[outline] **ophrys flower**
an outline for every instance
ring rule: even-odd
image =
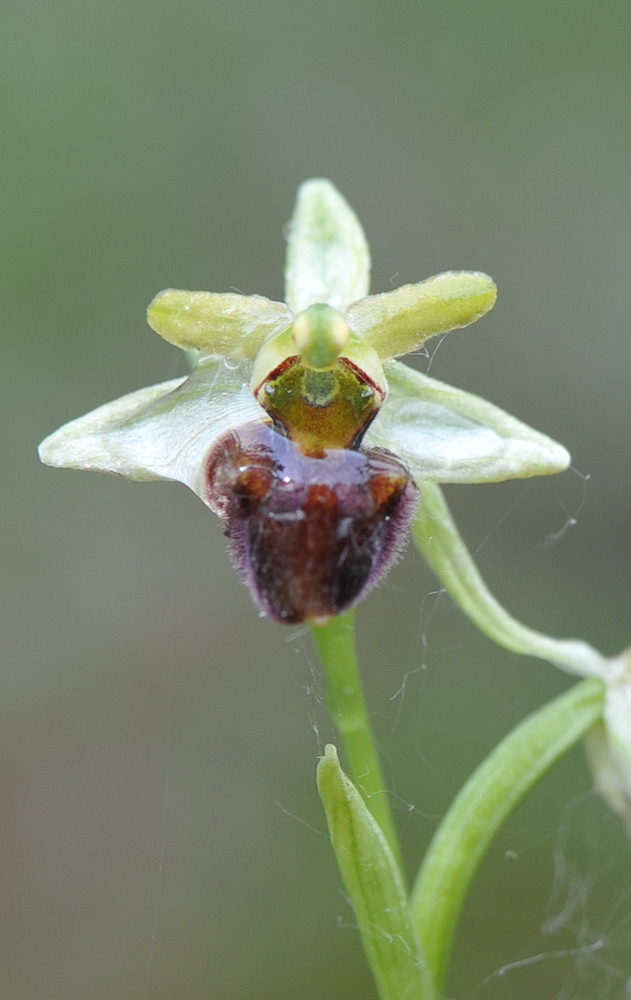
[[[485,482],[559,472],[570,462],[566,449],[485,401],[426,376],[392,359],[419,350],[430,336],[473,323],[492,307],[497,293],[492,279],[480,272],[449,272],[380,295],[368,296],[369,251],[357,217],[329,181],[315,179],[301,185],[289,233],[285,304],[257,296],[166,290],[149,305],[148,323],[169,342],[200,355],[191,375],[137,391],[65,425],[40,444],[40,458],[49,465],[109,472],[140,480],[177,480],[189,486],[225,523],[236,562],[262,612],[280,622],[323,620],[352,606],[381,578],[401,551],[417,503],[416,482]]]

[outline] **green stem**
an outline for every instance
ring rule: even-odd
[[[604,687],[599,679],[588,679],[578,684],[546,706],[529,716],[500,743],[477,769],[459,793],[432,839],[411,894],[410,907],[428,967],[433,974],[436,993],[440,995],[444,972],[454,930],[465,894],[478,865],[494,835],[510,813],[550,767],[598,721],[603,711]]]
[[[360,792],[369,810],[384,834],[397,864],[401,867],[401,853],[390,807],[389,797],[379,757],[377,751],[359,674],[356,649],[354,615],[352,611],[341,616],[333,618],[324,626],[313,625],[311,629],[324,672],[328,705],[331,716],[343,741],[349,774]]]
[[[582,676],[603,675],[604,658],[584,641],[552,638],[525,626],[512,617],[489,592],[454,522],[440,487],[433,483],[424,482],[420,484],[421,501],[413,530],[415,544],[448,592],[464,612],[484,634],[510,651],[544,659],[562,669]]]

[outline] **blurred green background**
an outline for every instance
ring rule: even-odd
[[[552,480],[452,489],[449,496],[492,589],[524,621],[558,635],[580,635],[612,655],[630,642],[629,275],[631,260],[631,5],[624,2],[513,0],[322,1],[317,4],[174,0],[9,0],[0,13],[2,93],[2,427],[4,432],[2,658],[0,697],[0,993],[12,1000],[218,1000],[373,997],[372,987],[329,847],[313,781],[316,757],[331,734],[309,636],[260,620],[230,566],[220,525],[185,488],[45,469],[36,462],[35,444],[59,424],[125,392],[184,372],[183,359],[144,325],[145,305],[164,286],[282,295],[283,232],[299,181],[314,175],[330,176],[358,212],[373,248],[373,291],[453,268],[485,269],[500,285],[499,305],[480,325],[451,335],[416,362],[423,370],[490,398],[571,448],[576,470]],[[631,972],[631,849],[616,819],[596,799],[579,749],[536,790],[498,837],[475,884],[459,932],[447,995],[460,1000],[586,999],[627,997]],[[507,655],[476,634],[412,552],[358,613],[365,677],[411,871],[454,793],[476,763],[515,722],[570,683],[548,665]]]

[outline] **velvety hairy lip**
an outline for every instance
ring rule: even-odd
[[[278,622],[290,625],[308,620],[323,621],[351,607],[383,577],[403,548],[419,494],[407,469],[395,456],[379,449],[328,449],[321,458],[304,455],[295,443],[263,422],[251,424],[225,435],[212,451],[207,470],[208,502],[225,522],[233,558],[261,611]]]

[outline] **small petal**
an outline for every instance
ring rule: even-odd
[[[131,393],[65,425],[41,443],[39,450],[41,460],[47,465],[114,473],[138,480],[164,479],[184,482],[206,502],[205,468],[207,456],[218,438],[233,427],[266,416],[253,397],[248,386],[251,364],[246,362],[231,366],[221,358],[206,358],[188,378],[174,380]]]
[[[286,300],[296,314],[315,304],[326,304],[343,312],[350,303],[367,295],[369,286],[370,258],[364,232],[355,214],[331,182],[324,179],[311,179],[300,186],[289,230],[286,272]]]
[[[494,281],[482,272],[445,272],[417,284],[404,285],[394,291],[368,297],[352,304],[347,310],[346,317],[351,328],[363,337],[377,352],[382,360],[404,355],[419,349],[426,339],[434,335],[470,325],[482,317],[495,303],[497,291]]]
[[[147,320],[152,329],[170,343],[184,349],[198,349],[202,355],[223,355],[227,357],[253,360],[264,341],[292,324],[293,315],[287,306],[258,295],[248,296],[232,293],[218,294],[202,291],[167,289],[154,298],[147,311]]]
[[[384,365],[390,395],[366,434],[365,445],[388,448],[406,462],[416,479],[446,483],[471,483],[490,482],[561,472],[569,465],[570,457],[565,448],[483,399],[432,379],[394,360]]]

